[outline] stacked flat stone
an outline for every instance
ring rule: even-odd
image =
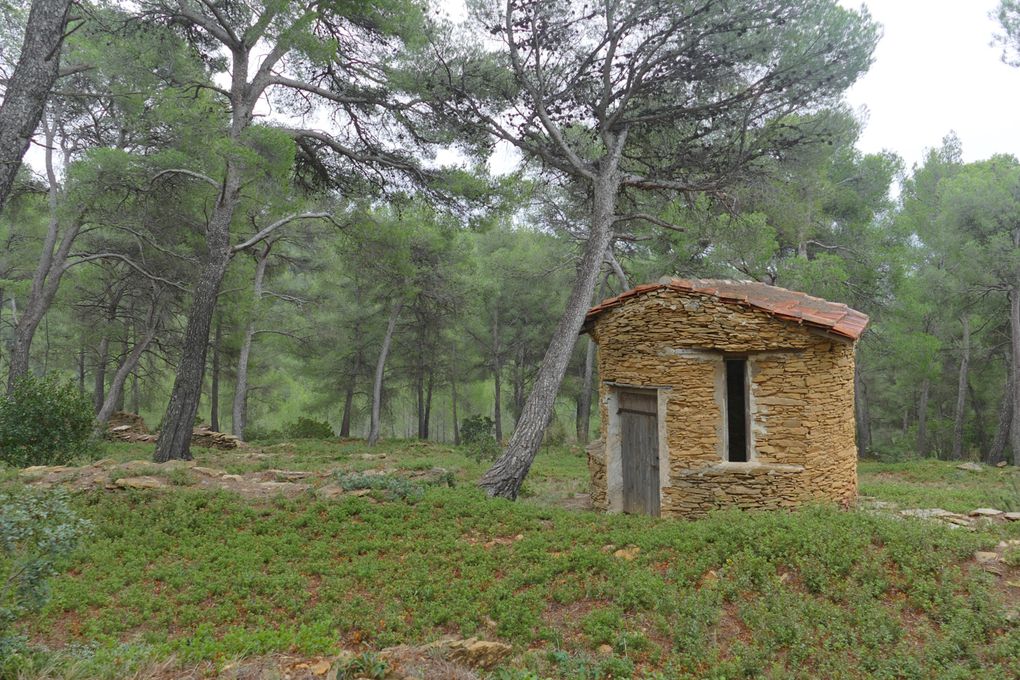
[[[665,414],[669,454],[668,481],[661,489],[661,515],[694,518],[720,508],[768,509],[787,508],[822,499],[848,505],[855,499],[857,486],[854,405],[854,343],[738,303],[726,302],[708,294],[657,288],[599,313],[588,329],[598,346],[602,438],[588,448],[592,504],[607,510],[606,448],[609,394],[613,384],[667,388]],[[751,444],[753,455],[749,463],[724,463],[724,390],[718,389],[724,353],[747,354],[750,378]]]

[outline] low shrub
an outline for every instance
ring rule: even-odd
[[[351,473],[337,473],[337,484],[345,491],[349,491],[365,489],[382,492],[385,497],[391,500],[400,499],[415,501],[420,499],[423,495],[422,487],[402,477],[379,474]]]
[[[11,394],[0,398],[0,461],[15,467],[66,464],[83,455],[90,453],[94,446],[92,435],[94,423],[92,402],[70,381],[62,381],[52,376],[41,378],[25,376],[18,380]]]
[[[295,422],[285,425],[283,429],[286,435],[292,438],[309,439],[334,439],[335,435],[331,426],[326,422],[303,417],[299,417]]]
[[[487,416],[477,415],[466,418],[462,421],[460,433],[461,443],[460,450],[475,461],[493,461],[498,457],[501,450],[499,444],[494,437],[494,421]]]
[[[63,559],[74,550],[91,524],[79,518],[69,505],[66,493],[61,491],[39,492],[1,490],[0,495],[0,674],[1,676],[24,650],[25,640],[12,631],[14,622],[21,616],[41,609],[48,599],[47,579],[57,573]]]

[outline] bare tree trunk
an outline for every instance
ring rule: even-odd
[[[871,451],[872,445],[870,420],[866,385],[864,383],[859,360],[855,361],[854,376],[855,408],[855,416],[857,436],[858,452],[859,457],[862,457]]]
[[[494,428],[496,441],[502,443],[503,439],[502,422],[502,393],[501,385],[502,363],[501,358],[499,312],[498,307],[493,319],[492,340],[492,365],[494,389]]]
[[[503,454],[483,476],[479,484],[491,496],[515,499],[535,457],[542,443],[544,432],[551,418],[556,397],[569,363],[573,348],[587,312],[611,237],[620,178],[617,169],[619,145],[605,161],[610,166],[594,181],[592,222],[589,234],[566,307],[555,330],[520,419]]]
[[[996,431],[991,445],[987,454],[987,462],[994,464],[1001,460],[1008,444],[1011,440],[1010,433],[1013,414],[1013,405],[1014,391],[1012,383],[1012,368],[1008,369],[998,414]]]
[[[968,393],[971,405],[974,412],[974,417],[975,433],[978,444],[979,451],[984,452],[989,448],[987,433],[984,401],[979,396],[974,388],[972,381],[968,377]]]
[[[970,357],[970,323],[969,318],[966,314],[961,318],[962,330],[962,340],[961,355],[958,378],[958,389],[954,424],[952,458],[956,460],[963,458],[963,432],[964,426]]]
[[[7,84],[4,100],[0,106],[0,209],[4,207],[23,157],[42,116],[49,93],[59,74],[60,54],[71,0],[34,0],[31,5],[25,33],[18,61]]]
[[[210,396],[210,426],[213,431],[220,432],[219,419],[219,392],[220,358],[221,333],[222,317],[217,317],[214,334],[212,364],[212,368]]]
[[[590,425],[593,390],[594,369],[596,354],[596,345],[589,335],[587,340],[584,365],[577,409],[576,435],[579,442],[587,445],[590,435]],[[611,246],[607,251],[607,258],[623,290],[628,290],[630,286],[626,275],[612,251]],[[608,284],[608,273],[602,283],[599,290],[599,301],[604,298]]]
[[[424,345],[424,341],[420,332],[418,338],[418,351],[416,373],[416,402],[417,436],[420,439],[426,439],[425,412],[424,377],[424,358],[422,353]]]
[[[85,393],[85,380],[86,376],[85,363],[85,348],[81,347],[79,350],[78,363],[78,373],[79,393],[84,396]],[[2,309],[2,305],[0,305],[0,309]]]
[[[458,416],[457,407],[457,399],[456,376],[451,372],[450,380],[451,384],[451,404],[453,425],[454,443],[455,447],[460,445],[460,437]]]
[[[109,336],[104,334],[100,341],[97,351],[97,360],[94,373],[93,401],[94,413],[98,415],[106,399],[105,385],[106,381],[106,369],[109,359]]]
[[[60,281],[68,266],[67,259],[74,241],[80,229],[81,214],[74,216],[61,237],[60,232],[60,217],[58,213],[58,196],[60,192],[53,163],[54,135],[53,127],[44,123],[46,134],[45,165],[49,186],[48,194],[49,220],[39,261],[34,273],[24,311],[18,319],[13,296],[12,305],[16,324],[10,357],[7,388],[10,392],[19,378],[28,372],[31,346],[37,328],[51,305],[59,287]]]
[[[1013,464],[1020,467],[1020,412],[1020,285],[1013,287],[1010,293],[1011,360],[1012,374],[1012,407],[1010,436]],[[1020,232],[1014,232],[1014,245],[1020,247]]]
[[[339,437],[344,438],[348,438],[350,434],[351,413],[353,405],[353,401],[355,390],[355,385],[352,379],[348,384],[345,393],[345,397]]]
[[[919,457],[927,457],[928,450],[927,433],[927,417],[930,388],[930,379],[926,377],[922,382],[920,396],[918,406],[918,423],[917,446]]]
[[[139,415],[140,407],[140,401],[139,382],[137,369],[137,365],[135,369],[132,373],[132,413],[135,415]]]
[[[140,359],[154,338],[158,330],[160,309],[158,301],[154,301],[147,317],[145,333],[134,345],[125,357],[112,379],[109,392],[96,417],[97,427],[97,432],[101,432],[121,400],[126,379],[136,368]]]
[[[248,379],[250,358],[257,325],[259,307],[264,293],[263,284],[269,256],[273,245],[273,241],[267,241],[263,249],[255,253],[256,263],[253,286],[253,304],[252,311],[246,326],[239,355],[235,387],[232,404],[232,416],[231,433],[243,441],[247,422]]]
[[[428,378],[426,388],[423,423],[424,427],[423,435],[422,439],[429,440],[430,431],[431,408],[434,384],[434,375],[431,369],[428,372]]]
[[[403,307],[403,301],[397,301],[392,308],[377,363],[374,378],[369,437],[368,444],[373,445],[378,442],[380,434],[380,417],[383,381],[385,365],[398,319]]]

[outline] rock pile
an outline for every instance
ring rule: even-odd
[[[151,433],[141,417],[134,414],[122,412],[116,412],[111,417],[107,425],[107,438],[119,441],[153,443],[158,439],[158,433]],[[238,449],[241,443],[237,437],[226,433],[216,431],[203,424],[193,429],[191,444],[197,446],[222,450]]]

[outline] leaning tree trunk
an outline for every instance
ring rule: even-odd
[[[520,418],[503,454],[483,476],[479,484],[491,496],[516,499],[519,490],[542,443],[544,432],[551,418],[556,397],[570,361],[571,355],[591,300],[612,233],[616,199],[621,184],[615,166],[598,177],[593,187],[593,208],[591,228],[565,310],[557,325]]]
[[[382,390],[385,365],[398,319],[403,307],[403,301],[398,301],[393,305],[377,362],[374,379],[371,411],[370,430],[367,443],[372,446],[378,442],[380,435],[380,423]]]
[[[134,371],[143,355],[156,335],[159,323],[159,311],[158,302],[154,302],[148,316],[144,336],[136,342],[114,375],[107,395],[96,417],[97,432],[101,432],[115,410],[122,397],[126,380]]]
[[[153,458],[158,463],[174,460],[191,460],[190,443],[200,400],[206,362],[210,330],[217,303],[217,297],[231,257],[230,227],[240,194],[241,172],[234,162],[228,162],[223,186],[206,231],[207,248],[198,281],[193,291],[192,302],[184,335],[181,359]]]
[[[23,157],[42,116],[49,93],[59,74],[60,55],[71,0],[33,0],[18,61],[8,82],[4,98],[0,108],[0,209],[4,207]]]
[[[256,323],[258,319],[258,309],[263,297],[263,284],[268,261],[273,242],[269,240],[261,252],[256,253],[256,267],[253,285],[253,307],[251,315],[246,326],[239,355],[234,395],[232,405],[232,419],[231,430],[233,435],[243,440],[247,422],[248,375],[251,352],[256,330]]]
[[[969,317],[965,315],[961,318],[962,328],[962,340],[961,355],[958,379],[958,388],[954,424],[952,457],[957,460],[963,457],[963,434],[968,384],[968,374],[970,359],[970,326]]]
[[[81,227],[81,213],[74,215],[61,236],[60,231],[61,220],[58,211],[59,188],[52,156],[55,142],[55,133],[51,126],[46,125],[45,167],[49,184],[48,197],[49,220],[39,261],[34,272],[25,308],[20,317],[14,315],[15,330],[10,352],[7,388],[10,393],[19,378],[28,373],[31,347],[36,330],[49,308],[58,290],[61,279],[68,267],[68,256]],[[12,297],[12,311],[17,308]]]

